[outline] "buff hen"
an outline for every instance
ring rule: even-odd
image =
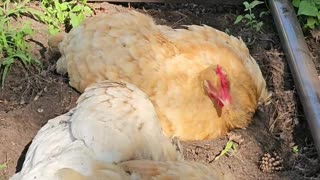
[[[161,161],[169,160],[174,161],[182,159],[180,153],[176,151],[176,148],[163,133],[156,115],[153,105],[143,92],[131,84],[120,82],[103,81],[88,87],[84,93],[79,97],[76,107],[69,112],[65,114],[48,121],[46,125],[41,128],[33,140],[27,152],[25,160],[21,171],[10,178],[13,180],[44,179],[42,180],[58,179],[56,173],[61,169],[66,168],[70,168],[87,176],[93,175],[96,164],[103,163],[117,163],[135,159],[135,160],[142,159]]]
[[[81,92],[89,85],[106,79],[127,81],[137,86],[148,95],[155,107],[165,134],[170,137],[176,137],[182,140],[199,140],[215,138],[222,135],[235,128],[244,128],[250,123],[258,105],[269,102],[270,95],[267,89],[265,80],[257,63],[250,54],[246,46],[242,40],[208,26],[199,26],[195,25],[187,26],[187,29],[173,29],[167,26],[157,25],[151,17],[133,10],[95,16],[87,19],[78,27],[73,29],[67,34],[53,36],[49,41],[53,47],[58,46],[61,56],[57,63],[57,72],[61,74],[68,73],[70,85]]]

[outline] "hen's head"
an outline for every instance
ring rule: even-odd
[[[211,100],[216,103],[219,108],[224,108],[228,109],[230,108],[231,100],[230,89],[230,85],[228,77],[224,70],[223,70],[221,66],[217,65],[215,65],[209,67],[201,72],[200,76],[202,81],[203,81],[203,85],[206,93]]]

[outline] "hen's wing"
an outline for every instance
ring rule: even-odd
[[[171,160],[176,160],[179,156],[171,142],[163,134],[154,109],[152,104],[145,94],[133,85],[122,82],[103,81],[87,88],[83,95],[79,98],[77,107],[71,119],[72,123],[71,127],[72,133],[75,138],[83,140],[87,146],[91,147],[101,161],[110,162],[120,162],[125,160],[134,159]]]

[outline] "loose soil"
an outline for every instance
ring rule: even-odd
[[[173,27],[180,27],[185,24],[205,24],[242,38],[247,44],[253,57],[257,60],[267,81],[268,87],[273,94],[273,100],[271,104],[258,110],[251,125],[247,129],[235,130],[226,136],[215,140],[192,142],[180,142],[186,159],[203,162],[219,168],[226,172],[234,175],[239,179],[251,180],[262,179],[319,179],[320,167],[319,158],[311,138],[307,124],[300,106],[291,74],[282,51],[281,46],[271,15],[266,16],[261,20],[265,23],[262,32],[255,32],[243,24],[233,25],[234,21],[238,15],[243,13],[240,7],[213,5],[208,6],[189,4],[166,5],[147,3],[130,3],[131,8],[137,8],[142,12],[150,14],[155,18],[157,23],[169,25]],[[45,65],[41,72],[34,68],[25,69],[20,63],[16,63],[11,69],[4,88],[0,90],[0,164],[5,162],[8,166],[0,171],[0,179],[7,179],[21,168],[25,153],[32,139],[40,128],[50,119],[68,111],[74,106],[79,94],[68,85],[68,78],[55,73],[54,68],[55,58],[48,58],[45,53],[47,48],[47,26],[24,16],[22,20],[28,20],[32,22],[32,26],[36,31],[35,35],[28,42],[35,57]],[[264,154],[275,152],[284,160],[282,170],[272,173],[263,173],[259,168],[259,161]],[[319,36],[315,36],[319,31],[308,34],[306,39],[314,58],[319,73],[320,71],[320,55]],[[95,3],[90,5],[95,8],[97,14],[117,10],[121,5],[128,6],[124,3],[116,5],[105,3]],[[224,148],[229,140],[233,140],[237,146],[236,150],[215,160]],[[298,146],[298,152],[294,154],[292,150],[294,146]],[[268,9],[254,9],[258,12]],[[32,7],[38,7],[35,2]]]

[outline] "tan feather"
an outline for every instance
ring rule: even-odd
[[[188,29],[175,29],[165,26],[156,25],[150,16],[131,10],[121,12],[96,16],[88,19],[81,25],[70,32],[59,45],[62,55],[57,64],[57,72],[68,72],[71,86],[82,92],[89,85],[106,79],[127,81],[137,86],[149,96],[156,109],[163,129],[166,135],[170,137],[178,137],[183,140],[200,140],[218,137],[235,128],[245,128],[251,121],[253,115],[259,104],[264,104],[270,100],[270,94],[267,89],[265,81],[257,63],[251,56],[242,40],[224,33],[208,26],[187,26]],[[203,81],[209,81],[218,85],[220,81],[215,73],[216,64],[221,66],[227,76],[230,86],[231,105],[227,108],[219,108],[216,101],[212,100],[205,91]]]

